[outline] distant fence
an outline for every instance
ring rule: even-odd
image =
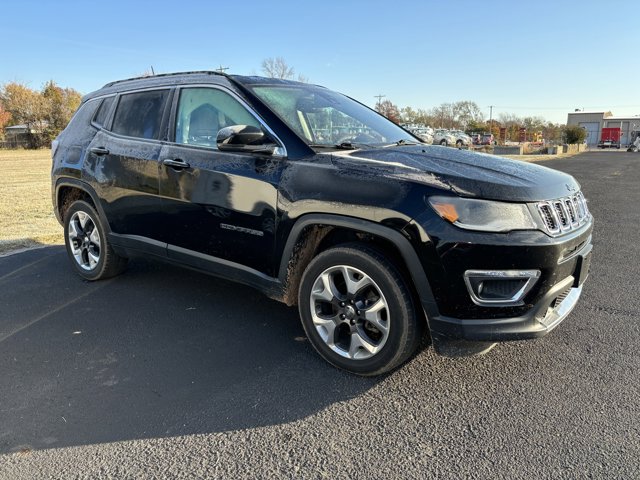
[[[33,144],[32,141],[26,140],[19,140],[15,139],[15,140],[0,141],[0,149],[2,149],[33,148]]]
[[[52,138],[49,133],[21,133],[21,134],[6,136],[4,140],[0,142],[0,149],[14,149],[19,148],[32,149],[36,149],[50,146]]]

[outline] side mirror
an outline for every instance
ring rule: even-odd
[[[259,128],[248,125],[234,125],[219,129],[217,136],[217,146],[220,151],[235,152],[249,152],[267,154],[273,154],[278,146],[264,131]]]

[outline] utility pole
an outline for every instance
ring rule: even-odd
[[[378,95],[377,95],[373,97],[378,99],[378,100],[376,104],[377,105],[381,103],[381,99],[386,97],[386,95],[380,95],[382,94]]]
[[[224,73],[225,71],[229,69],[229,67],[224,67],[220,64],[219,68],[215,71],[221,72],[219,73]]]
[[[491,105],[489,106],[490,110],[490,132],[488,133],[492,134],[492,111],[494,107],[495,106]]]

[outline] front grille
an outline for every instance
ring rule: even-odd
[[[537,202],[537,209],[546,231],[553,236],[573,230],[583,225],[589,220],[590,216],[584,196],[580,191],[577,194],[550,201]]]

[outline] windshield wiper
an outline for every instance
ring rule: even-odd
[[[397,146],[412,145],[418,145],[418,143],[417,142],[409,141],[405,139],[401,139],[395,142],[396,147]]]
[[[335,149],[352,150],[364,147],[369,147],[369,145],[356,144],[349,142],[343,142],[339,144],[309,144],[310,147],[315,148]]]

